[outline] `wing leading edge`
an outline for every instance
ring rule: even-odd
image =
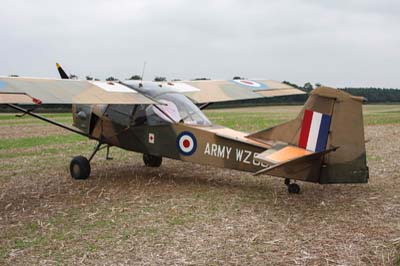
[[[0,77],[0,103],[23,103],[66,104],[153,104],[155,102],[137,91],[158,90],[160,93],[169,91],[181,93],[192,99],[195,103],[207,103],[250,99],[301,94],[306,93],[281,82],[267,80],[214,80],[167,82],[163,83],[145,82],[139,86],[140,81],[133,83],[123,82],[132,86],[126,86],[123,84],[110,82],[88,81],[61,79],[27,78],[22,78]]]
[[[153,104],[155,102],[133,89],[118,83],[108,82],[88,81],[60,79],[26,78],[0,77],[0,104],[41,104],[39,103],[48,104]]]
[[[202,80],[200,81],[183,81],[171,83],[168,83],[168,86],[175,88],[176,91],[184,94],[189,97],[197,103],[221,102],[226,101],[230,101],[251,99],[269,97],[305,94],[305,92],[280,82],[269,80]]]

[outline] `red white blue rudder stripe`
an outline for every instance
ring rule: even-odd
[[[325,150],[326,148],[329,131],[331,120],[331,116],[317,112],[309,110],[305,110],[300,134],[299,143],[299,147],[315,152],[320,152]]]

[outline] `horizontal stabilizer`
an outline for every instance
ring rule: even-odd
[[[322,157],[326,154],[330,152],[334,151],[339,147],[336,147],[319,152],[312,152],[298,147],[292,146],[285,144],[281,143],[276,145],[270,149],[256,156],[255,155],[255,159],[261,162],[268,164],[269,166],[253,174],[255,175],[264,174],[272,171],[273,170],[288,172],[288,178],[290,173],[296,175],[296,169],[302,171],[307,168],[311,168],[320,169],[320,164],[315,163],[319,160],[322,164]]]
[[[277,144],[272,147],[272,148],[267,150],[262,153],[258,155],[254,158],[260,161],[264,162],[268,164],[277,164],[285,162],[291,160],[293,160],[306,155],[312,154],[313,152],[306,150],[305,149],[293,146],[281,144]]]

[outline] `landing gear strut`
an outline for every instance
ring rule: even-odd
[[[300,188],[298,184],[294,183],[290,183],[290,179],[286,177],[284,182],[288,189],[288,192],[292,194],[299,194],[300,192]]]
[[[82,180],[86,179],[90,176],[91,170],[90,162],[94,157],[97,152],[102,149],[101,147],[102,143],[100,142],[99,142],[90,156],[88,160],[85,156],[77,156],[72,159],[70,165],[70,171],[71,177],[75,179]],[[107,147],[106,160],[110,160],[112,159],[109,155],[109,150],[110,146],[108,144]]]
[[[148,154],[143,154],[143,159],[144,163],[146,166],[155,167],[159,167],[162,163],[162,157],[152,155]]]

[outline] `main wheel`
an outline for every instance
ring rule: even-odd
[[[70,173],[72,178],[81,180],[86,179],[90,176],[91,169],[90,164],[90,163],[86,157],[81,156],[77,156],[72,159],[70,165]]]
[[[162,157],[150,155],[151,154],[143,154],[143,159],[144,163],[146,166],[155,167],[159,167],[162,163]]]
[[[289,193],[298,194],[300,193],[300,189],[299,185],[295,183],[292,183],[288,185],[288,191]]]

